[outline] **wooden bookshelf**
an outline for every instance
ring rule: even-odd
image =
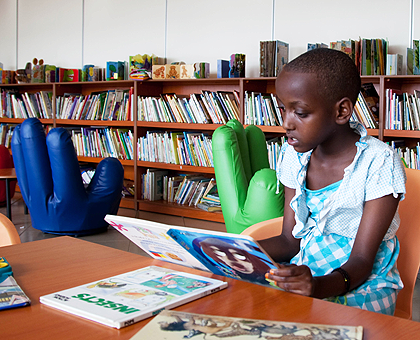
[[[205,90],[212,91],[237,91],[240,99],[240,121],[244,123],[245,92],[275,93],[275,78],[250,78],[216,79],[153,80],[141,81],[112,81],[90,82],[34,84],[0,84],[0,90],[12,90],[31,93],[42,91],[52,91],[53,106],[57,97],[62,96],[66,93],[79,93],[85,95],[95,92],[116,89],[128,90],[132,88],[134,98],[141,96],[159,96],[165,93],[174,93],[180,96],[185,96]],[[220,212],[210,213],[197,208],[159,201],[149,201],[141,199],[141,176],[149,168],[164,169],[173,175],[181,173],[201,174],[207,177],[214,177],[214,169],[210,167],[202,167],[151,162],[137,160],[121,160],[125,173],[125,177],[133,181],[135,186],[135,196],[131,198],[122,198],[121,207],[145,211],[168,214],[212,221],[223,222],[223,216]],[[144,136],[147,131],[192,131],[204,132],[211,135],[221,124],[196,124],[138,121],[136,113],[131,121],[114,121],[58,119],[53,107],[53,117],[49,119],[40,119],[43,124],[55,127],[62,126],[68,128],[88,127],[92,126],[129,129],[134,133],[133,149],[137,150],[137,141],[140,136]],[[380,96],[379,129],[368,129],[369,134],[385,141],[396,139],[408,140],[408,144],[420,142],[420,131],[388,130],[384,128],[385,114],[385,91],[389,88],[398,89],[407,92],[420,89],[420,76],[362,76],[362,83],[373,83]],[[262,131],[268,135],[284,135],[284,129],[279,126],[261,126]],[[102,159],[98,157],[79,157],[80,162],[91,164],[96,164]],[[0,124],[20,124],[24,119],[8,118],[0,118]],[[137,112],[137,100],[132,102],[134,112]]]

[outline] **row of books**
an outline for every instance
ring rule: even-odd
[[[11,144],[11,139],[13,135],[13,132],[16,125],[2,124],[0,126],[0,144],[5,146],[6,148],[10,148]]]
[[[168,175],[168,171],[164,170],[154,169],[147,169],[145,174],[142,174],[142,199],[153,201],[162,200],[164,191],[163,177]]]
[[[343,40],[330,43],[330,48],[340,50],[348,54],[356,64],[361,75],[387,75],[387,69],[388,41],[380,38],[376,39],[369,39],[361,38],[358,40]]]
[[[214,92],[204,90],[200,93],[184,97],[178,96],[175,94],[163,94],[159,97],[138,97],[138,121],[144,121],[167,122],[190,123],[203,123],[224,124],[231,119],[239,119],[239,97],[237,91],[218,91]]]
[[[276,98],[274,94],[264,94],[262,93],[245,91],[244,124],[250,124],[272,126],[281,126],[283,123],[281,115],[279,106]]]
[[[72,140],[78,156],[93,157],[113,157],[124,160],[130,160],[134,159],[133,144],[133,134],[131,130],[125,129],[103,128],[92,128],[94,127],[85,128],[81,127],[80,129],[71,129]]]
[[[385,120],[385,129],[400,130],[420,130],[420,104],[419,99],[420,91],[415,90],[413,94],[407,93],[400,90],[392,89],[386,89],[386,97]]]
[[[274,94],[264,94],[256,92],[251,92],[245,91],[245,109],[244,124],[251,124],[269,126],[282,126],[283,122],[279,106],[276,98]],[[355,106],[352,119],[360,122],[367,128],[372,128],[377,129],[379,125],[379,96],[373,84],[371,83],[362,84],[362,88]]]
[[[151,169],[147,169],[146,173],[142,174],[142,198],[150,201],[163,200],[167,202],[196,207],[202,203],[208,204],[214,206],[220,206],[220,201],[218,197],[216,182],[214,178],[208,178],[204,176],[195,174],[181,174],[174,176],[169,175],[167,170]]]
[[[164,176],[164,190],[163,199],[168,202],[202,208],[205,206],[220,206],[220,201],[213,204],[209,204],[207,203],[210,196],[218,196],[216,182],[214,178],[207,178],[203,176],[191,174],[186,175],[172,176]],[[216,211],[211,209],[208,211]]]
[[[369,107],[362,93],[359,93],[353,112],[351,119],[351,120],[360,122],[361,123],[365,126],[365,128],[377,129],[379,126],[379,119],[378,115],[374,115],[370,108]]]
[[[56,111],[58,119],[91,120],[129,121],[133,119],[131,100],[132,94],[132,90],[124,90],[116,89],[100,92],[93,92],[89,95],[77,94],[65,94],[56,98]]]
[[[213,161],[211,139],[208,135],[200,132],[163,132],[147,131],[145,136],[138,138],[138,159],[143,161],[169,163],[173,164],[199,166],[206,167],[213,167]]]
[[[277,170],[277,165],[282,145],[286,142],[286,137],[284,136],[280,136],[282,137],[276,137],[269,139],[266,141],[267,145],[268,156],[269,164],[271,169]]]
[[[51,119],[53,115],[52,108],[52,92],[48,91],[42,91],[34,93],[30,93],[26,92],[22,93],[12,90],[1,90],[0,107],[0,112],[2,117],[13,118],[22,118],[24,119],[33,117],[40,118]]]
[[[408,147],[404,145],[404,141],[400,141],[396,140],[398,141],[391,141],[389,144],[391,145],[401,158],[404,164],[407,168],[416,169],[420,169],[420,143],[418,142],[416,146],[412,147]]]

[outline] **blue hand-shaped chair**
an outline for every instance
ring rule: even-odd
[[[97,233],[107,230],[108,224],[104,220],[105,214],[116,214],[118,209],[121,198],[124,171],[120,162],[115,158],[105,158],[98,165],[94,176],[89,186],[85,189],[81,176],[78,160],[70,135],[65,128],[53,128],[46,137],[40,121],[34,117],[26,120],[15,128],[12,139],[12,152],[18,181],[24,201],[29,209],[33,227],[47,233],[66,235],[84,235]]]
[[[224,219],[227,231],[233,233],[240,233],[250,226],[260,222],[283,216],[284,204],[283,186],[279,187],[279,193],[276,193],[277,185],[275,171],[269,168],[268,155],[266,141],[264,134],[257,126],[251,125],[245,129],[239,121],[232,119],[226,124],[216,129],[212,138],[212,148],[216,181]]]

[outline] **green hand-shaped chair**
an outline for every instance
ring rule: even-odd
[[[227,232],[240,233],[253,224],[275,218],[283,216],[284,204],[283,186],[280,186],[280,192],[276,194],[277,185],[275,171],[269,168],[268,153],[264,134],[258,127],[251,125],[244,129],[241,123],[236,120],[230,120],[227,124],[216,129],[212,138],[212,148],[216,181]]]

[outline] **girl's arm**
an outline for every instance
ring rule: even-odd
[[[259,241],[261,245],[273,259],[274,261],[279,262],[289,262],[299,251],[299,247],[300,241],[296,239],[292,236],[292,231],[295,224],[295,216],[294,212],[290,206],[290,201],[295,195],[295,190],[284,186],[284,196],[285,200],[284,205],[284,211],[283,226],[281,235],[277,236],[267,239]]]
[[[395,214],[398,204],[400,198],[394,198],[391,194],[377,199],[366,202],[359,228],[349,260],[341,267],[347,272],[350,282],[349,291],[364,283],[371,273],[379,246],[389,227]],[[312,277],[310,270],[307,266],[292,266],[280,266],[280,269],[270,271],[268,277],[276,281],[278,286],[288,291],[319,298],[323,298],[340,295],[346,293],[346,286],[344,278],[342,274],[338,272],[334,272],[328,275],[320,277]]]

